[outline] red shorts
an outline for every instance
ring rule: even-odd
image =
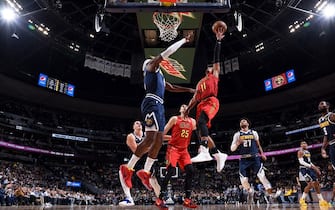
[[[203,110],[205,112],[209,119],[208,124],[207,122],[207,127],[210,128],[211,126],[211,121],[215,116],[217,113],[219,109],[219,101],[216,97],[212,96],[212,97],[207,98],[201,101],[197,106],[197,111],[196,116],[197,122],[200,116],[200,114]]]
[[[168,145],[167,149],[166,158],[167,164],[167,168],[170,164],[173,167],[177,167],[177,162],[181,170],[184,170],[184,167],[187,165],[192,164],[190,156],[188,151],[187,148],[180,149],[172,146],[170,145]]]

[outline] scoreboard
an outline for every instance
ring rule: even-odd
[[[42,87],[43,87],[59,92],[67,95],[73,97],[74,95],[75,86],[66,82],[60,80],[55,78],[49,77],[48,75],[41,73],[39,74],[38,85]]]
[[[289,70],[271,78],[264,80],[265,91],[269,91],[273,89],[275,89],[279,87],[287,85],[289,83],[295,82],[296,81],[295,72],[294,74],[294,69],[291,69]]]

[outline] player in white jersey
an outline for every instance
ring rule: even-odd
[[[319,206],[322,207],[328,207],[328,202],[323,199],[320,188],[319,181],[318,181],[321,175],[320,169],[315,165],[311,162],[311,155],[309,151],[308,150],[308,145],[306,141],[302,141],[300,144],[301,149],[297,152],[297,156],[300,164],[299,169],[301,173],[304,177],[306,182],[307,182],[307,186],[305,187],[302,195],[299,201],[300,205],[304,207],[305,206],[307,206],[305,199],[308,193],[313,187],[316,192],[319,200]]]
[[[133,132],[128,134],[126,140],[126,144],[133,154],[134,153],[136,149],[138,144],[140,144],[143,140],[145,136],[144,133],[142,129],[142,125],[140,121],[135,121],[133,125]],[[135,204],[130,192],[130,189],[125,183],[120,170],[119,171],[119,177],[121,185],[125,195],[125,199],[118,204],[121,206],[134,206]],[[150,177],[150,182],[156,194],[156,196],[159,195],[160,189],[160,187],[155,176]]]
[[[264,155],[263,150],[259,141],[259,137],[257,131],[249,129],[250,121],[246,118],[242,118],[240,121],[240,130],[234,134],[233,141],[231,145],[231,151],[233,152],[237,150],[241,156],[239,163],[239,170],[240,180],[243,187],[249,194],[249,201],[253,194],[253,190],[250,185],[248,176],[248,172],[251,168],[255,174],[257,172],[257,176],[270,196],[272,192],[272,187],[265,174],[261,160],[266,160],[266,156]]]

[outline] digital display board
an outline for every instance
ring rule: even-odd
[[[294,70],[295,69],[290,69],[292,70],[288,70],[286,73],[287,81],[289,83],[291,83],[296,81]]]
[[[295,82],[296,80],[295,76],[294,69],[292,69],[271,78],[264,80],[265,91],[271,91],[269,90],[275,89],[279,87],[287,85],[289,83]]]
[[[66,186],[71,187],[81,187],[81,182],[71,181],[67,181],[66,184]]]
[[[50,77],[47,75],[46,74],[40,73],[38,81],[38,85],[42,87],[44,87],[67,95],[73,97],[74,95],[75,86],[66,82]]]

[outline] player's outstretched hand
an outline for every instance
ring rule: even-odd
[[[261,155],[261,159],[264,161],[268,160],[267,159],[266,155],[262,154]]]
[[[186,41],[186,42],[190,42],[190,41],[193,37],[194,36],[193,32],[188,32],[190,33],[187,33],[185,37]]]
[[[219,27],[216,33],[216,38],[219,42],[220,41],[224,38],[225,34],[224,36],[224,30],[221,26],[220,29]]]

